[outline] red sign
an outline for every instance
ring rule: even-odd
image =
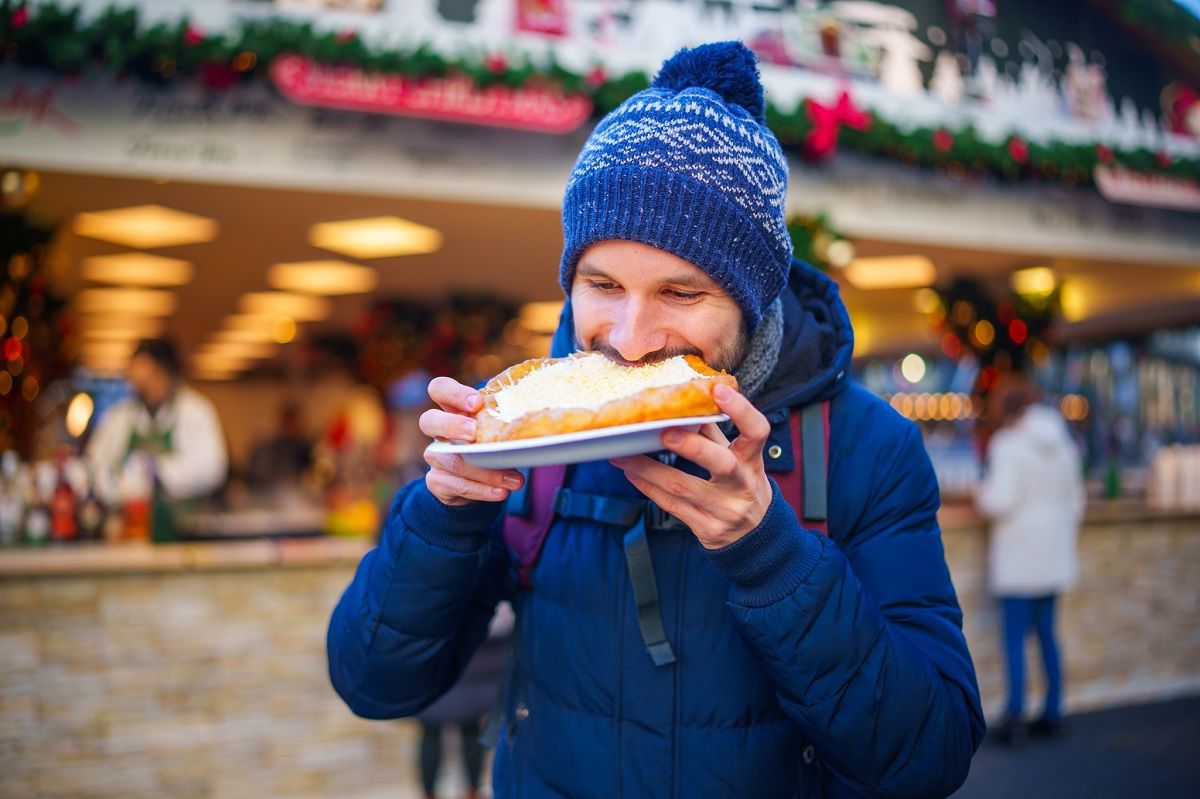
[[[465,76],[414,79],[405,76],[368,73],[352,67],[325,65],[300,56],[284,55],[273,60],[270,72],[273,82],[285,97],[296,103],[358,111],[392,114],[553,133],[565,133],[575,130],[590,117],[592,106],[590,98],[580,94],[568,94],[545,86],[529,86],[516,89],[500,86],[481,88]]]
[[[563,36],[567,34],[567,12],[565,0],[518,0],[516,7],[516,27],[518,31]]]
[[[1115,202],[1189,211],[1200,211],[1200,182],[1166,175],[1140,173],[1129,170],[1098,165],[1094,171],[1094,178],[1098,189],[1103,196]]]

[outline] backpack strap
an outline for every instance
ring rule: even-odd
[[[504,520],[503,537],[505,542],[517,556],[519,584],[523,587],[529,587],[532,570],[540,554],[556,513],[556,494],[565,481],[567,467],[563,464],[524,470],[525,484],[520,491],[511,493],[506,507],[507,513]]]
[[[830,426],[829,400],[818,404],[811,404],[791,413],[789,422],[795,465],[792,470],[774,476],[783,497],[795,511],[803,526],[828,536],[828,451]]]

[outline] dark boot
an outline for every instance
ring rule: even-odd
[[[1024,744],[1028,736],[1026,725],[1019,717],[1006,717],[1000,724],[990,729],[988,734],[991,739],[997,743],[1005,746],[1014,747]]]
[[[1041,717],[1032,723],[1029,727],[1029,732],[1032,737],[1054,740],[1064,737],[1066,733],[1065,725],[1061,719],[1050,719],[1045,717]]]

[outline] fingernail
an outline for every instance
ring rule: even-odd
[[[504,497],[507,493],[505,489],[499,488],[492,488],[490,491],[491,495],[500,498]]]
[[[664,437],[664,441],[669,444],[679,444],[683,439],[683,435],[678,431],[672,430],[665,433]]]
[[[473,420],[468,420],[464,425],[464,431],[465,435],[473,439],[477,432],[477,423]]]
[[[467,397],[466,401],[469,406],[473,406],[480,402],[481,398],[480,394],[476,393],[472,393]]]
[[[718,400],[727,400],[733,397],[732,389],[723,384],[721,384],[714,387],[713,394],[714,398]]]
[[[515,489],[520,488],[523,482],[521,477],[514,475],[507,475],[502,479],[506,486]]]

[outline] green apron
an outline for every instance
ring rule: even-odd
[[[153,491],[151,505],[151,537],[154,542],[166,542],[179,540],[179,532],[173,507],[156,481]],[[125,455],[127,459],[134,450],[141,450],[156,458],[173,452],[172,439],[172,431],[153,429],[148,433],[144,434],[135,428],[131,431]]]

